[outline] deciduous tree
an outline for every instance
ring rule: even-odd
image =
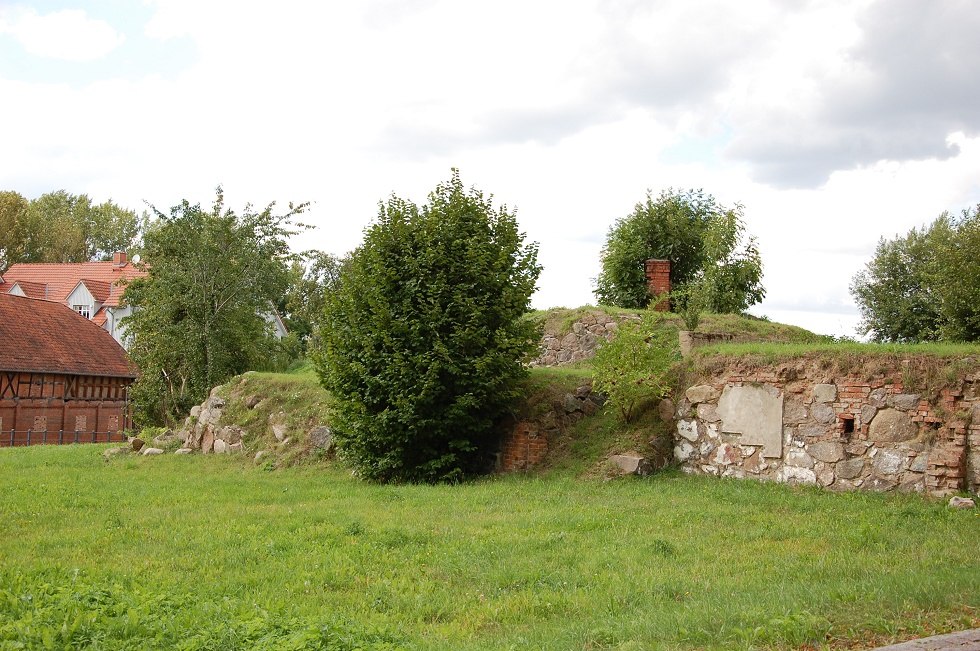
[[[671,260],[671,284],[677,291],[672,298],[673,308],[686,310],[688,300],[701,301],[700,309],[717,312],[740,312],[761,301],[765,293],[762,283],[762,263],[754,237],[746,236],[741,205],[730,209],[718,205],[714,197],[699,190],[678,191],[667,190],[655,198],[648,192],[645,201],[637,204],[630,215],[616,221],[610,229],[602,252],[601,271],[596,281],[595,295],[599,303],[634,309],[648,306],[652,298],[648,291],[644,270],[645,260],[652,258]]]
[[[149,276],[130,283],[124,296],[135,312],[123,322],[131,339],[130,352],[143,374],[134,389],[134,398],[144,420],[158,422],[180,414],[202,400],[212,387],[245,370],[267,367],[278,353],[267,317],[276,299],[286,293],[288,268],[294,257],[289,251],[288,239],[295,231],[294,219],[306,206],[290,206],[284,214],[274,213],[274,203],[257,212],[249,204],[239,215],[226,207],[221,188],[210,211],[184,201],[172,208],[168,215],[154,209],[157,219],[145,236],[145,258]]]
[[[327,294],[321,348],[315,362],[322,380],[338,401],[334,413],[335,436],[342,452],[363,477],[383,481],[452,481],[484,469],[495,435],[495,426],[518,395],[518,381],[526,375],[523,363],[536,350],[538,331],[524,316],[539,273],[536,244],[525,244],[513,211],[494,207],[491,200],[475,189],[466,191],[455,169],[449,182],[438,185],[423,207],[394,196],[381,205],[377,220],[367,229],[363,243],[342,268],[336,291]]]

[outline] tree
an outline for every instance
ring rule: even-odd
[[[674,363],[680,360],[676,332],[659,324],[660,313],[647,313],[640,322],[625,322],[620,325],[613,339],[600,345],[593,360],[593,383],[594,389],[607,395],[611,406],[618,410],[623,421],[629,423],[637,413],[637,408],[645,401],[663,397],[670,389],[670,371]]]
[[[345,260],[324,252],[314,250],[303,253],[300,260],[294,261],[289,272],[289,288],[284,296],[276,303],[280,313],[285,315],[285,321],[290,333],[295,334],[300,342],[303,351],[307,350],[310,340],[316,337],[323,312],[327,293],[334,290],[339,279],[340,270]]]
[[[165,422],[200,402],[212,387],[245,370],[267,367],[275,356],[277,345],[266,317],[276,298],[286,293],[289,263],[293,260],[286,241],[295,232],[292,220],[306,208],[291,205],[285,214],[274,214],[274,203],[257,212],[248,204],[240,215],[226,208],[220,186],[211,211],[183,201],[164,214],[154,208],[157,220],[144,237],[148,276],[130,283],[124,297],[135,310],[124,322],[131,340],[130,353],[143,374],[134,387],[133,397],[143,421]]]
[[[935,250],[931,228],[913,229],[904,237],[889,241],[882,238],[877,245],[874,257],[852,281],[850,290],[857,303],[862,315],[860,331],[874,341],[909,342],[937,340],[940,336],[941,319],[939,298],[934,290],[931,275]]]
[[[853,279],[850,290],[862,314],[861,330],[875,341],[909,342],[924,341],[980,341],[980,204],[972,210],[964,210],[956,217],[944,212],[929,226],[911,230],[904,236],[890,241],[880,240],[872,260]]]
[[[655,199],[649,191],[644,202],[637,204],[631,214],[616,221],[610,229],[602,253],[602,269],[596,281],[595,295],[599,303],[634,309],[647,307],[651,300],[644,272],[645,261],[651,258],[671,260],[671,285],[678,290],[674,296],[675,308],[686,309],[688,298],[703,300],[703,309],[718,312],[740,312],[763,299],[765,291],[761,283],[762,263],[754,238],[745,236],[742,206],[728,209],[718,205],[714,197],[699,190],[678,191],[666,190]]]
[[[19,262],[82,262],[90,260],[110,260],[115,251],[132,251],[138,247],[149,218],[121,207],[110,200],[94,206],[87,195],[73,195],[63,190],[46,193],[28,203],[19,193],[8,192],[0,193],[0,256],[0,265],[6,266]]]
[[[29,205],[28,200],[17,192],[3,191],[0,195],[0,272],[4,271],[11,264],[21,260],[24,247],[22,229]]]
[[[394,196],[380,206],[379,215],[341,272],[336,290],[327,294],[321,347],[313,360],[324,384],[338,401],[333,411],[336,441],[343,455],[366,478],[383,481],[453,481],[485,469],[488,450],[495,442],[495,427],[518,395],[518,382],[527,374],[522,362],[533,356],[539,337],[536,327],[524,317],[540,271],[536,244],[525,244],[513,212],[495,206],[476,189],[465,190],[456,169],[450,181],[437,186],[423,207]]]

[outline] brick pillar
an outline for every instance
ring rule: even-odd
[[[653,298],[662,295],[667,294],[671,291],[670,274],[670,260],[648,259],[645,264],[645,274],[647,281],[648,290]],[[654,309],[658,311],[668,311],[670,306],[668,299],[664,298],[655,305]]]

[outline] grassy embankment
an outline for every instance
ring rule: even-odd
[[[99,445],[0,450],[0,648],[199,649],[527,649],[859,648],[902,638],[980,626],[979,518],[914,495],[836,494],[810,489],[667,474],[603,483],[593,472],[604,455],[649,437],[658,425],[651,413],[627,429],[610,414],[601,413],[582,421],[560,441],[547,470],[528,476],[497,477],[457,486],[379,486],[357,481],[341,465],[305,454],[301,440],[256,467],[248,457],[206,456],[121,457],[105,462]],[[312,422],[328,418],[329,402],[308,368],[290,375],[248,374],[231,389],[241,398],[259,392],[266,400],[251,411],[232,400],[228,412],[250,429],[250,450],[276,445],[267,429],[268,414],[283,410],[299,433]],[[543,402],[588,378],[588,368],[534,370],[527,392]]]

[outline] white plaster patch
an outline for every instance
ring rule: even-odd
[[[782,425],[783,395],[777,391],[775,395],[764,387],[752,386],[726,386],[718,403],[718,413],[722,419],[722,432],[742,435],[742,444],[763,446],[762,454],[766,457],[777,458],[782,456]]]

